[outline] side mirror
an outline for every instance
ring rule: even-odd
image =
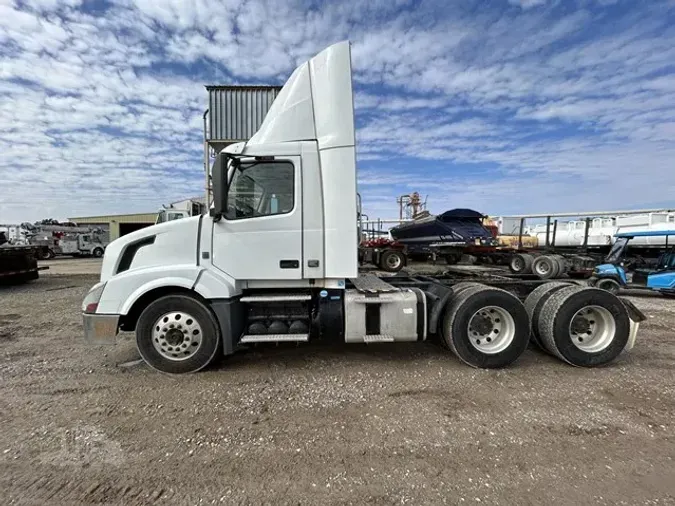
[[[211,182],[213,195],[213,206],[210,210],[210,214],[215,221],[219,221],[222,217],[226,209],[227,167],[226,163],[223,163],[224,155],[218,154],[212,168]]]

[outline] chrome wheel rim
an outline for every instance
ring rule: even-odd
[[[401,260],[399,256],[397,255],[389,255],[386,261],[388,267],[394,269],[398,268],[401,264]]]
[[[163,315],[157,319],[153,326],[152,335],[152,342],[155,349],[162,357],[172,361],[181,361],[186,360],[194,356],[201,347],[203,340],[203,330],[195,318],[190,314],[180,311],[175,311]]]
[[[495,306],[487,306],[476,311],[469,320],[468,327],[468,333],[470,342],[474,348],[485,354],[494,354],[502,352],[510,346],[514,339],[516,331],[516,327],[515,322],[511,314],[503,308]]]
[[[610,311],[603,307],[597,306],[587,306],[576,312],[571,321],[569,327],[569,334],[573,344],[579,349],[588,353],[596,353],[604,350],[613,342],[616,332],[616,323],[614,318]]]
[[[513,268],[514,270],[519,271],[524,269],[524,262],[521,258],[517,257],[515,258],[514,258],[512,262]]]

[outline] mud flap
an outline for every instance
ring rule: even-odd
[[[619,298],[626,308],[630,319],[630,329],[629,338],[624,349],[626,351],[630,351],[634,347],[637,337],[638,330],[641,322],[646,320],[647,318],[631,301],[623,298]]]

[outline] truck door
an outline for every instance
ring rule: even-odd
[[[214,266],[237,280],[275,280],[302,279],[302,209],[301,186],[301,157],[286,156],[270,161],[243,160],[232,176],[227,195],[227,211],[221,220],[213,223],[212,261]]]

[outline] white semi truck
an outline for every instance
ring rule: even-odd
[[[356,183],[355,138],[350,49],[348,41],[330,47],[296,69],[273,104],[257,133],[247,142],[230,145],[218,154],[212,169],[213,202],[209,214],[171,221],[133,232],[109,244],[103,259],[100,282],[88,292],[82,304],[85,341],[92,343],[113,343],[119,331],[135,331],[137,347],[143,359],[157,370],[170,373],[194,372],[250,343],[304,342],[320,338],[355,343],[422,341],[434,336],[464,362],[474,367],[493,368],[510,365],[527,349],[531,335],[540,346],[564,361],[580,366],[604,365],[634,345],[638,323],[645,317],[630,303],[604,291],[563,283],[539,283],[523,302],[514,294],[492,285],[473,282],[460,283],[428,277],[359,275],[357,252],[361,230],[356,217],[361,215]]]

